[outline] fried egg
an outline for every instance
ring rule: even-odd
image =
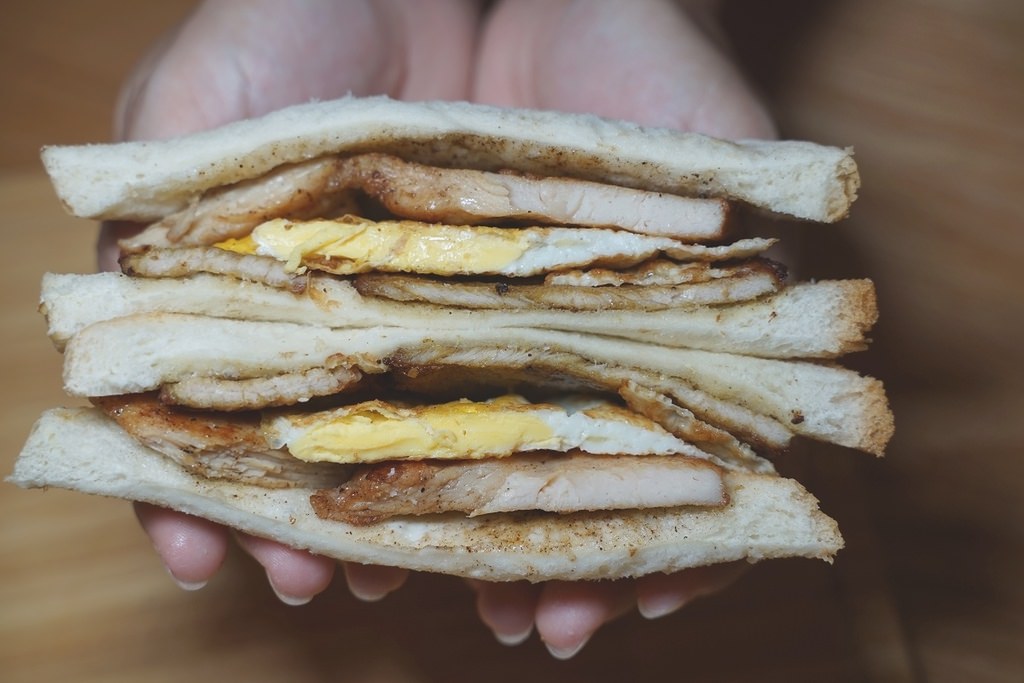
[[[418,273],[443,276],[464,275],[496,275],[524,277],[572,267],[580,267],[597,263],[607,266],[624,267],[638,263],[665,250],[677,249],[681,244],[671,238],[655,237],[608,229],[583,229],[556,227],[501,228],[482,226],[459,226],[404,220],[378,222],[355,216],[346,216],[336,220],[297,221],[277,219],[258,225],[248,237],[223,241],[216,246],[242,253],[270,256],[285,263],[293,272],[304,266],[337,274],[356,274],[374,271]]]
[[[649,419],[613,404],[564,405],[531,402],[513,395],[482,402],[462,400],[439,404],[410,406],[376,400],[316,413],[287,412],[268,414],[262,427],[274,448],[286,448],[296,458],[310,462],[367,463],[387,460],[466,459],[498,458],[531,451],[580,451],[593,454],[655,455],[685,454],[706,457],[702,450],[674,436]]]

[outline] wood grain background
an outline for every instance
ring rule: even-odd
[[[836,228],[801,230],[804,276],[872,276],[878,284],[882,315],[872,350],[853,359],[857,367],[886,378],[897,417],[897,435],[887,457],[878,461],[834,448],[801,449],[782,464],[805,480],[844,529],[849,543],[834,566],[789,560],[758,566],[733,589],[654,623],[632,614],[600,632],[576,660],[552,661],[535,638],[517,649],[502,648],[477,622],[470,594],[457,580],[423,575],[378,605],[357,603],[338,584],[305,608],[278,605],[258,568],[237,552],[207,589],[185,594],[171,584],[125,504],[55,491],[31,493],[0,485],[0,679],[7,681],[335,680],[384,681],[660,681],[675,680],[782,681],[1024,681],[1024,530],[1021,500],[1024,493],[1024,170],[1024,4],[1016,0],[753,1],[727,2],[726,17],[741,60],[773,106],[784,135],[855,147],[865,185],[852,217]],[[193,2],[134,3],[122,0],[5,1],[0,9],[0,220],[5,243],[0,297],[1,371],[0,472],[7,472],[36,415],[47,406],[70,402],[59,391],[59,357],[48,345],[34,299],[43,270],[91,271],[93,228],[62,213],[36,160],[40,144],[106,140],[118,84],[147,45],[189,10]]]

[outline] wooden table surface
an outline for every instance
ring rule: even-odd
[[[883,313],[872,350],[855,359],[856,366],[886,378],[897,417],[897,436],[884,460],[824,447],[787,458],[840,523],[849,543],[835,564],[785,560],[756,567],[733,589],[654,623],[632,614],[601,631],[574,661],[555,662],[534,639],[517,649],[502,648],[477,622],[469,593],[457,580],[423,575],[380,604],[360,604],[338,584],[305,608],[277,604],[257,567],[236,551],[209,587],[184,594],[167,578],[126,504],[56,491],[30,493],[0,485],[0,681],[334,680],[383,681],[747,681],[1024,681],[1024,286],[1024,4],[1016,0],[753,1],[731,3],[726,14],[752,78],[765,90],[786,136],[855,146],[865,185],[852,217],[837,228],[804,230],[807,276],[874,276]],[[42,271],[91,271],[93,229],[63,214],[40,171],[36,150],[44,143],[105,140],[117,84],[146,45],[190,8],[192,2],[133,3],[122,0],[35,2],[7,0],[0,9],[0,216],[6,246],[0,293],[3,395],[0,399],[0,472],[6,473],[38,412],[68,400],[59,391],[59,356],[47,343],[34,300]]]

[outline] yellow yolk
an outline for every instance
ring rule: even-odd
[[[255,242],[251,234],[241,238],[230,238],[213,245],[221,249],[245,255],[252,255],[256,254],[258,246]]]
[[[540,414],[539,406],[524,403],[510,397],[490,402],[461,401],[411,408],[400,407],[380,401],[371,401],[320,415],[297,417],[290,422],[299,437],[288,442],[288,449],[294,457],[308,461],[348,463],[401,459],[448,458],[483,458],[557,446],[552,429]]]
[[[366,463],[386,460],[471,459],[508,456],[516,453],[543,450],[563,452],[577,449],[591,453],[643,455],[685,453],[693,450],[692,446],[671,435],[656,424],[624,409],[607,405],[592,409],[574,411],[558,405],[543,403],[530,403],[517,396],[508,396],[486,402],[458,401],[441,404],[407,407],[376,400],[318,413],[279,413],[265,419],[264,429],[275,448],[285,446],[294,457],[309,462]]]
[[[294,271],[304,265],[335,274],[354,274],[372,271],[409,272],[439,275],[496,274],[519,259],[536,239],[529,231],[473,226],[455,226],[407,221],[372,221],[353,216],[347,216],[339,220],[318,220],[299,222],[277,219],[258,225],[249,237],[224,241],[216,246],[241,253],[267,255],[286,262],[287,268]]]

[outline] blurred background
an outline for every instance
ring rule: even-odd
[[[603,629],[572,662],[553,661],[535,637],[517,649],[504,648],[478,623],[470,593],[457,580],[421,575],[380,604],[366,605],[351,598],[340,583],[303,608],[277,604],[259,569],[237,552],[222,573],[199,593],[181,593],[164,572],[126,504],[55,491],[25,492],[0,484],[0,678],[6,681],[334,680],[384,681],[664,680],[793,681],[1024,681],[1024,229],[1024,4],[1016,0],[736,0],[724,3],[726,24],[741,62],[771,104],[784,136],[855,147],[864,186],[851,218],[833,229],[801,228],[804,276],[873,276],[878,286],[882,316],[872,349],[852,359],[853,366],[886,379],[897,419],[897,434],[886,458],[877,460],[836,448],[799,448],[781,466],[804,480],[843,529],[849,543],[833,566],[807,561],[778,561],[757,567],[730,590],[654,623],[632,614]],[[49,345],[35,303],[43,271],[92,271],[94,227],[63,214],[37,162],[41,144],[106,141],[118,85],[147,46],[194,6],[187,0],[142,3],[123,0],[5,0],[0,7],[0,227],[5,241],[0,300],[0,378],[0,473],[7,473],[35,417],[46,407],[70,402],[60,391],[60,357]]]

